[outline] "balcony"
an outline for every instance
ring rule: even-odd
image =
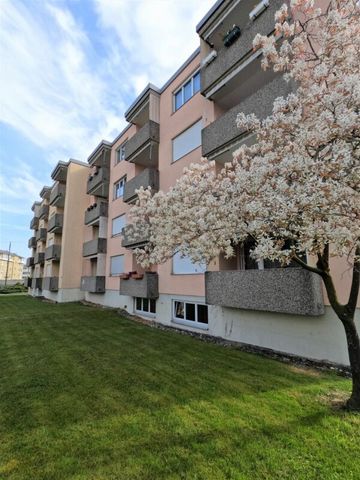
[[[89,176],[87,184],[87,194],[96,196],[104,198],[108,198],[109,188],[110,171],[108,167],[99,166],[94,173]]]
[[[208,18],[204,25],[201,26],[197,29],[201,37],[206,43],[214,45],[212,52],[209,51],[210,56],[214,51],[212,62],[205,62],[201,70],[201,93],[207,98],[216,100],[218,95],[224,95],[226,90],[233,90],[234,85],[232,84],[241,69],[253,59],[251,58],[259,56],[260,52],[253,52],[252,42],[257,33],[264,35],[270,35],[274,30],[275,23],[274,16],[275,13],[284,2],[281,0],[272,0],[267,7],[256,19],[252,20],[249,17],[249,13],[255,6],[254,2],[249,1],[239,2],[234,6],[232,2],[228,2],[229,7],[220,14],[220,20],[218,11]],[[232,29],[234,25],[240,28],[241,33],[238,39],[229,46],[225,46],[223,39],[228,31]]]
[[[156,167],[158,163],[158,153],[159,135],[160,127],[158,123],[150,120],[132,137],[125,143],[125,159],[130,162],[132,162],[145,167]]]
[[[32,278],[32,282],[31,287],[33,289],[42,289],[42,278],[38,277],[39,278]]]
[[[104,293],[105,291],[105,276],[85,276],[81,278],[81,290],[84,291],[91,293]]]
[[[40,241],[44,242],[46,241],[47,233],[47,229],[45,228],[41,228],[36,231],[36,237],[35,235],[36,241]]]
[[[29,267],[35,266],[34,265],[34,257],[31,257],[27,258],[26,262],[26,266]]]
[[[47,220],[49,211],[49,205],[45,204],[40,207],[39,216],[39,218],[42,219]]]
[[[86,257],[95,255],[103,253],[106,253],[107,245],[107,239],[103,238],[96,238],[83,244],[83,257]]]
[[[205,272],[205,286],[206,304],[249,310],[255,310],[299,315],[318,316],[324,314],[321,280],[319,276],[300,268],[275,268],[271,269]]]
[[[36,252],[34,256],[34,264],[43,264],[45,260],[45,252]]]
[[[149,298],[152,299],[158,298],[159,294],[158,287],[158,274],[151,272],[145,272],[143,278],[139,279],[134,278],[130,277],[129,279],[120,279],[120,294],[135,297]]]
[[[37,241],[35,236],[32,236],[28,241],[28,248],[36,248]]]
[[[61,256],[61,245],[54,244],[52,245],[47,247],[45,251],[45,259],[48,260],[59,261]]]
[[[108,203],[106,202],[100,201],[88,208],[85,212],[85,217],[84,221],[85,225],[93,225],[98,224],[100,216],[101,217],[107,217],[108,215]]]
[[[38,229],[39,223],[39,218],[37,217],[33,217],[30,223],[30,229],[34,229],[34,230]]]
[[[64,208],[66,189],[66,185],[61,183],[56,183],[52,189],[51,191],[49,204],[52,206],[57,206],[55,207]]]
[[[48,232],[51,233],[60,233],[62,232],[63,222],[63,214],[54,214],[53,216],[49,218],[48,225]]]
[[[43,280],[43,287],[42,285],[43,290],[46,290],[54,292],[58,291],[58,277],[44,277]]]
[[[159,189],[159,173],[157,169],[147,168],[139,174],[130,180],[126,182],[123,197],[123,201],[128,203],[136,201],[137,195],[135,191],[141,187],[146,188],[150,186],[153,193],[157,192]]]
[[[29,288],[31,288],[32,284],[32,279],[31,277],[27,277],[26,281],[25,282],[25,286]]]
[[[246,132],[238,128],[236,124],[237,115],[241,112],[247,114],[254,113],[261,119],[267,117],[272,111],[274,101],[278,96],[287,95],[292,89],[291,84],[286,82],[283,78],[279,76],[242,102],[231,109],[215,121],[202,130],[202,155],[210,160],[217,159],[221,164],[232,160],[232,154],[239,146],[246,137]]]
[[[142,234],[140,232],[135,236],[134,234],[130,234],[128,226],[124,227],[122,235],[123,235],[122,243],[122,247],[133,249],[140,247],[148,243],[149,239],[149,234],[146,233]]]

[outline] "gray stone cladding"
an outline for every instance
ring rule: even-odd
[[[50,197],[49,204],[55,206],[62,207],[64,206],[66,191],[66,185],[62,183],[56,183],[52,189],[51,192]]]
[[[54,244],[46,248],[45,253],[45,259],[48,260],[60,260],[61,252],[61,245]]]
[[[149,141],[153,141],[158,143],[160,139],[159,135],[160,131],[160,127],[158,123],[150,120],[132,137],[126,142],[125,147],[125,160],[131,161],[136,154],[138,150],[145,146]]]
[[[324,314],[324,309],[321,282],[320,276],[301,268],[274,268],[272,269],[205,272],[205,280],[206,302],[211,305],[216,305],[241,309],[286,313],[292,314],[316,316]]]
[[[135,191],[141,187],[146,188],[150,186],[153,193],[159,191],[159,173],[157,169],[147,168],[130,180],[126,182],[124,190],[123,201],[127,202],[135,200],[137,196]]]
[[[98,238],[91,240],[83,244],[83,257],[91,256],[92,255],[96,255],[100,253],[106,253],[107,249],[107,239],[105,238]]]
[[[85,212],[85,216],[84,221],[85,225],[87,225],[93,222],[99,218],[101,216],[107,217],[108,215],[108,202],[98,201],[95,207],[87,209]]]
[[[87,194],[94,194],[98,195],[100,193],[96,190],[105,186],[104,185],[104,184],[108,185],[110,177],[110,172],[109,168],[104,166],[100,166],[94,173],[89,176],[87,183]]]
[[[85,276],[81,278],[81,291],[85,291],[93,293],[104,293],[105,291],[105,276]]]
[[[135,297],[149,298],[152,299],[158,298],[159,294],[158,285],[158,273],[145,272],[143,279],[138,279],[130,278],[126,280],[124,279],[120,279],[120,294]]]
[[[285,96],[292,91],[292,84],[285,81],[282,76],[278,76],[256,92],[234,107],[208,126],[202,130],[202,152],[203,156],[209,156],[218,149],[230,144],[243,134],[245,130],[240,130],[237,126],[236,121],[237,115],[241,112],[246,114],[255,113],[261,120],[271,114],[275,98],[281,96]]]
[[[58,291],[58,277],[44,277],[43,280],[43,290],[54,291]]]
[[[215,60],[201,69],[201,91],[204,94],[215,84],[231,70],[235,69],[244,59],[248,54],[252,52],[252,46],[253,40],[257,33],[264,35],[270,34],[274,29],[275,22],[274,17],[275,13],[284,2],[283,0],[272,0],[269,6],[255,21],[249,20],[246,26],[242,30],[241,35],[237,41],[229,47],[223,47],[217,51],[217,56]],[[236,17],[233,22],[236,24]]]
[[[62,231],[63,223],[63,214],[54,214],[53,216],[49,218],[48,225],[48,232],[51,233],[59,233]]]

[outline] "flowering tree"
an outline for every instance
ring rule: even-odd
[[[195,261],[209,261],[222,252],[227,258],[234,254],[234,246],[251,236],[257,242],[252,254],[257,259],[279,260],[284,265],[294,261],[304,268],[321,276],[331,305],[345,329],[353,381],[352,394],[346,405],[350,408],[360,410],[360,343],[354,319],[360,280],[360,68],[359,62],[360,42],[360,9],[355,0],[331,0],[326,10],[316,9],[310,0],[292,0],[290,9],[284,4],[276,14],[275,36],[267,37],[256,35],[253,48],[262,50],[262,66],[280,73],[297,87],[285,98],[276,98],[271,116],[261,121],[254,115],[238,114],[238,127],[256,136],[257,142],[249,147],[244,145],[235,152],[232,162],[219,171],[213,163],[205,160],[184,170],[184,174],[167,193],[160,192],[152,196],[149,190],[138,190],[139,201],[132,211],[134,235],[147,229],[151,240],[146,247],[137,251],[138,261],[145,267],[166,261],[177,251]],[[352,269],[352,282],[347,303],[340,304],[331,272],[331,257],[344,257]]]

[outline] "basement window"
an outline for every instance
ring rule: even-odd
[[[202,329],[208,329],[208,306],[204,304],[195,302],[191,302],[178,300],[173,300],[172,305],[172,318],[174,323],[176,323]]]
[[[134,302],[135,311],[136,313],[148,315],[153,316],[156,314],[156,301],[155,299],[151,299],[139,297],[135,297]]]

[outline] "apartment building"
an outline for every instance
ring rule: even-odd
[[[32,250],[32,255],[27,260],[27,266],[32,268],[31,277],[28,284],[30,293],[34,296],[42,296],[58,302],[82,300],[83,296],[80,288],[82,267],[83,212],[87,204],[86,185],[88,175],[89,165],[75,160],[71,159],[67,162],[60,161],[53,170],[51,177],[54,182],[51,187],[45,186],[40,193],[41,201],[35,201],[32,207],[34,214],[29,227],[34,230],[34,234],[29,240],[28,245]]]
[[[0,285],[4,285],[5,280],[7,284],[12,284],[22,282],[23,276],[23,271],[24,265],[22,257],[14,253],[7,250],[0,250]]]
[[[137,200],[136,190],[141,187],[167,191],[190,163],[197,162],[203,156],[215,161],[218,168],[231,159],[235,149],[245,141],[248,145],[255,140],[236,128],[237,112],[254,113],[263,118],[271,112],[274,99],[291,91],[293,85],[284,81],[280,75],[262,71],[260,67],[261,53],[252,51],[252,41],[256,33],[271,35],[274,29],[274,13],[283,1],[263,2],[219,0],[197,26],[201,46],[160,89],[150,83],[125,112],[127,126],[112,142],[102,141],[89,156],[87,166],[81,164],[81,178],[77,179],[77,194],[70,197],[67,181],[64,212],[54,212],[50,203],[50,214],[63,214],[63,234],[57,238],[49,236],[54,230],[48,228],[47,247],[61,244],[60,262],[54,257],[45,260],[52,267],[44,274],[39,268],[32,281],[40,277],[58,279],[57,294],[49,289],[42,289],[42,294],[58,301],[82,298],[104,306],[119,307],[162,324],[300,356],[344,364],[348,363],[345,337],[340,324],[330,308],[319,277],[297,267],[281,268],[270,262],[254,262],[250,257],[251,242],[239,246],[236,257],[227,260],[222,255],[208,265],[194,264],[188,259],[175,255],[172,260],[145,271],[137,264],[133,249],[149,241],[144,237],[134,241],[127,233],[131,205]],[[335,266],[342,295],[347,291],[351,275],[344,263],[337,261]],[[33,205],[36,216],[45,201]],[[67,221],[76,227],[76,232],[64,226]],[[60,296],[58,292],[70,289],[74,293]],[[59,181],[57,174],[54,169],[53,179]],[[73,287],[69,287],[71,277]]]

